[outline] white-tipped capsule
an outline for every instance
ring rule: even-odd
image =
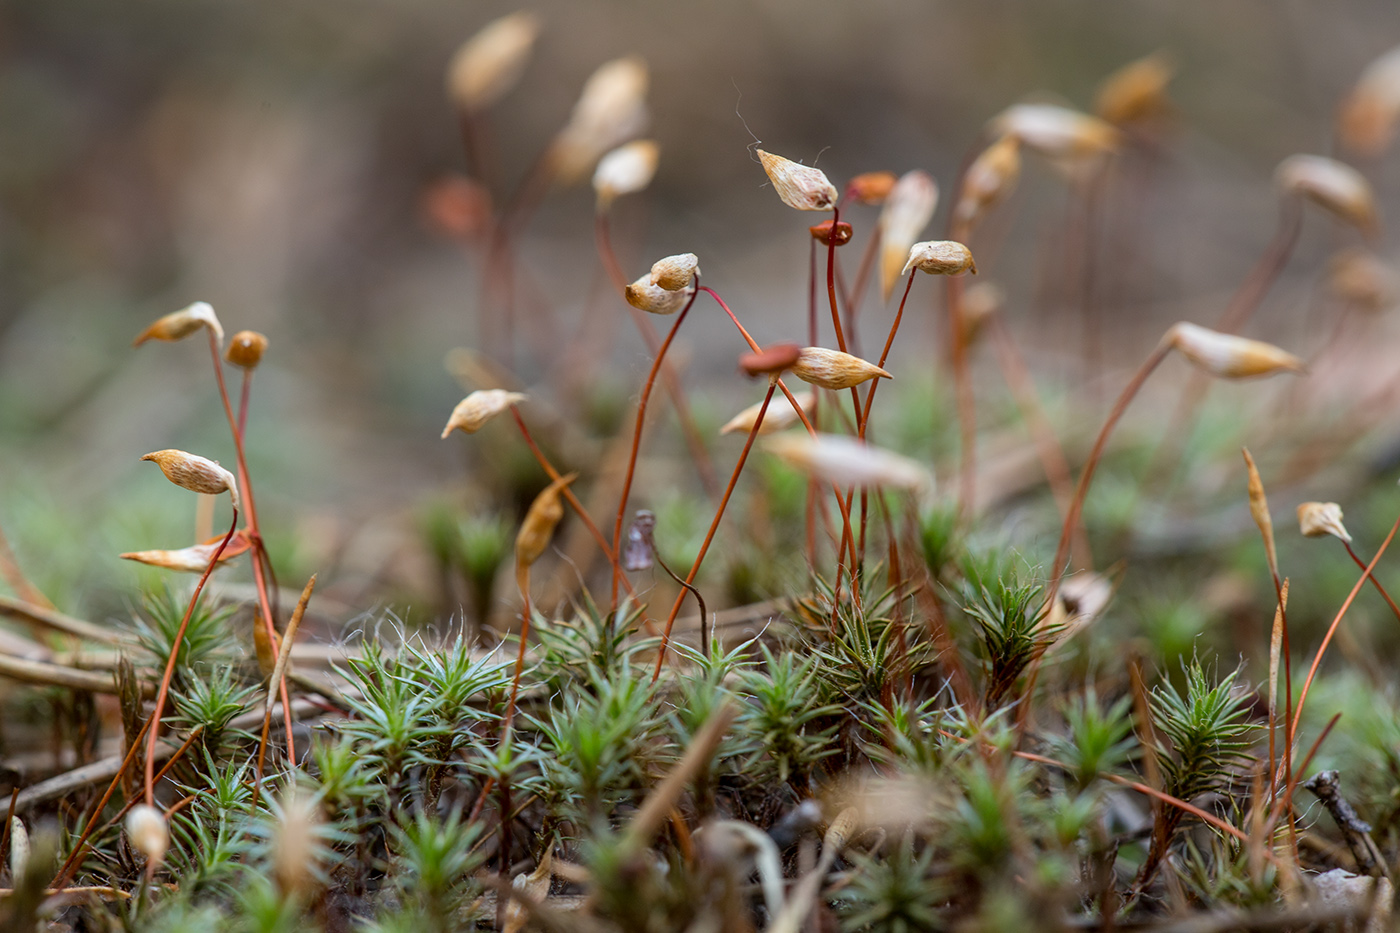
[[[1194,364],[1215,376],[1234,379],[1273,375],[1284,372],[1302,372],[1306,369],[1302,360],[1272,344],[1218,332],[1187,322],[1180,322],[1169,329],[1164,340]]]
[[[1299,154],[1288,157],[1279,164],[1274,178],[1280,190],[1309,200],[1372,237],[1379,232],[1379,221],[1373,192],[1369,183],[1353,168],[1334,159],[1315,155]]]
[[[176,341],[195,333],[202,327],[207,327],[214,335],[217,341],[221,344],[224,337],[224,331],[211,305],[201,301],[192,304],[181,310],[164,316],[153,323],[133,340],[133,346],[138,346],[149,340]]]
[[[881,240],[880,255],[880,271],[883,296],[887,301],[900,275],[909,251],[934,215],[939,197],[938,187],[931,175],[921,170],[913,170],[900,177],[885,199],[878,225]]]
[[[969,226],[980,220],[985,212],[1006,198],[1015,189],[1021,169],[1020,140],[1014,135],[1003,135],[980,153],[969,166],[965,173],[953,212],[956,222]]]
[[[875,378],[893,378],[889,372],[867,361],[844,352],[818,347],[806,347],[801,350],[790,370],[800,379],[823,388],[836,390],[851,388]]]
[[[700,272],[698,265],[698,257],[693,253],[684,253],[666,257],[653,264],[649,278],[651,284],[670,291],[680,291],[692,288],[695,283],[695,278]]]
[[[569,121],[556,137],[550,153],[553,168],[561,184],[572,184],[583,179],[601,156],[641,132],[649,121],[645,100],[649,82],[647,65],[641,57],[631,56],[604,63],[586,81]]]
[[[208,542],[174,550],[152,550],[121,553],[120,558],[179,572],[204,573],[215,553],[219,553],[219,564],[223,564],[247,551],[252,544],[242,532],[238,532],[230,540],[221,553],[219,547],[223,539],[222,535]]]
[[[653,179],[659,159],[659,146],[654,140],[636,140],[610,151],[600,159],[593,175],[592,183],[596,193],[598,211],[606,211],[617,197],[643,191]]]
[[[825,434],[809,435],[804,433],[775,436],[765,442],[769,451],[792,466],[814,477],[846,486],[872,486],[918,490],[932,489],[933,477],[924,466],[906,457],[884,449],[868,445],[848,436]]]
[[[931,274],[959,275],[965,272],[977,273],[976,264],[970,251],[964,244],[954,241],[924,241],[913,245],[910,249],[901,274],[916,269]]]
[[[31,846],[28,832],[22,820],[16,816],[12,816],[10,822],[10,867],[13,885],[18,886],[24,879],[30,856]]]
[[[832,210],[836,205],[839,196],[837,190],[822,171],[758,149],[756,153],[777,194],[785,204],[797,210],[816,211]]]
[[[523,11],[507,15],[490,23],[463,44],[454,55],[448,67],[446,83],[448,95],[455,104],[464,111],[476,111],[488,107],[512,89],[520,78],[540,29],[541,21],[535,14]]]
[[[1013,135],[1026,147],[1054,160],[1076,160],[1113,153],[1120,144],[1120,132],[1103,120],[1069,108],[1052,104],[1016,104],[992,119],[989,126],[994,136]]]
[[[1343,514],[1339,504],[1330,502],[1305,502],[1296,507],[1301,533],[1307,537],[1334,536],[1349,543],[1353,539],[1342,523]]]
[[[163,860],[169,846],[169,829],[163,813],[151,805],[139,804],[128,812],[125,823],[126,832],[133,848],[146,857],[151,865],[158,866]]]
[[[472,392],[456,405],[441,435],[442,439],[448,437],[453,431],[460,430],[468,434],[475,433],[489,421],[513,406],[528,399],[525,394],[501,389],[488,389]]]
[[[770,402],[763,421],[758,428],[758,435],[767,435],[781,430],[799,421],[798,412],[786,398],[775,396]],[[748,407],[736,415],[720,429],[719,434],[742,433],[746,434],[751,431],[763,404],[759,402]],[[811,392],[795,393],[793,397],[801,408],[804,414],[809,413],[814,401],[815,393]]]
[[[1338,135],[1343,145],[1352,151],[1368,157],[1379,155],[1393,141],[1400,118],[1400,46],[1386,52],[1368,65],[1342,104],[1338,114]]]
[[[215,461],[177,449],[164,449],[143,455],[140,460],[156,462],[166,477],[174,484],[195,492],[211,495],[229,492],[234,508],[239,507],[239,499],[235,477]]]

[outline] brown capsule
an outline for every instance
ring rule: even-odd
[[[257,367],[268,345],[268,337],[249,329],[237,333],[232,337],[225,355],[228,362],[246,369],[251,370]]]
[[[954,210],[954,217],[961,224],[970,225],[978,221],[987,210],[1004,200],[1014,189],[1019,178],[1021,164],[1019,139],[1013,135],[1004,135],[980,153],[966,171]]]
[[[825,246],[831,246],[833,223],[831,219],[809,227],[809,231],[815,240]],[[843,221],[835,224],[835,246],[840,247],[849,242],[853,234],[852,225]]]
[[[880,274],[883,297],[887,300],[900,276],[902,267],[911,248],[934,215],[939,199],[939,189],[931,175],[921,170],[913,170],[901,176],[885,202],[878,224],[880,239]]]
[[[460,240],[470,240],[481,236],[488,230],[492,215],[492,203],[489,191],[480,182],[462,175],[451,175],[433,182],[424,190],[421,201],[422,215],[427,226],[438,234]]]
[[[1296,507],[1301,533],[1307,537],[1316,537],[1331,535],[1349,543],[1353,539],[1342,523],[1343,514],[1339,504],[1328,502],[1305,502]]]
[[[277,653],[280,652],[283,641],[281,633],[276,633],[276,651],[272,648],[273,643],[268,634],[267,627],[259,611],[254,610],[253,639],[257,664],[262,678],[271,677],[276,668]]]
[[[1375,237],[1379,232],[1379,222],[1373,190],[1363,176],[1352,167],[1331,158],[1315,155],[1299,154],[1287,158],[1280,163],[1275,174],[1276,183],[1280,190],[1309,200],[1346,222],[1352,224],[1368,237]]]
[[[1338,136],[1343,145],[1352,152],[1369,157],[1376,157],[1392,143],[1400,120],[1400,46],[1390,50],[1371,62],[1363,71],[1356,84],[1342,103],[1338,115]]]
[[[1285,372],[1302,372],[1306,369],[1302,360],[1274,345],[1233,335],[1225,334],[1186,322],[1179,322],[1168,330],[1164,340],[1194,364],[1211,374],[1223,378],[1244,378],[1273,375]]]
[[[803,349],[797,344],[784,343],[772,345],[758,352],[740,355],[739,368],[752,378],[764,374],[776,374],[794,366],[800,358]]]
[[[456,405],[441,435],[445,439],[456,429],[468,434],[475,433],[489,421],[513,406],[528,399],[525,394],[501,389],[487,389],[473,392]]]
[[[1390,265],[1368,251],[1361,249],[1349,249],[1336,254],[1328,263],[1328,286],[1330,291],[1339,298],[1362,310],[1375,313],[1392,306],[1400,292],[1400,274]]]
[[[1129,63],[1111,74],[1101,83],[1095,102],[1095,113],[1109,123],[1121,126],[1150,120],[1161,116],[1171,110],[1166,89],[1176,71],[1168,56],[1160,51]]]
[[[958,275],[968,272],[975,275],[977,271],[976,264],[970,251],[964,244],[954,241],[925,241],[912,245],[902,272],[908,273],[912,268],[931,274]]]
[[[462,110],[470,112],[485,108],[506,94],[519,80],[541,26],[540,18],[529,12],[516,12],[491,22],[460,47],[449,64],[446,82],[449,97]]]
[[[201,301],[192,304],[181,310],[161,317],[134,339],[133,346],[138,346],[149,340],[176,341],[195,333],[202,327],[207,327],[221,344],[225,333],[211,305]]]
[[[239,507],[239,501],[236,480],[232,473],[220,466],[217,462],[177,449],[164,449],[141,456],[141,460],[155,462],[172,483],[194,492],[213,495],[229,491],[234,508]]]
[[[816,168],[803,165],[759,149],[756,153],[777,194],[784,203],[797,210],[819,211],[832,210],[837,204],[838,192],[823,172]]]
[[[860,174],[851,179],[846,190],[853,199],[867,205],[879,205],[884,203],[897,181],[895,174],[887,171],[877,171]]]
[[[577,477],[577,473],[571,473],[553,482],[540,493],[531,504],[518,532],[515,546],[517,569],[530,566],[544,553],[556,528],[564,513],[561,491]]]
[[[801,350],[797,359],[790,368],[800,379],[823,388],[832,389],[848,389],[878,377],[893,378],[891,374],[877,366],[850,354],[818,347],[808,347]]]
[[[666,257],[653,264],[649,277],[649,283],[669,291],[681,291],[692,287],[696,276],[700,274],[697,255],[693,253],[684,253]]]

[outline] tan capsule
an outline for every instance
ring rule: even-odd
[[[472,392],[456,405],[441,435],[445,439],[456,429],[468,434],[475,433],[489,421],[508,410],[512,406],[526,400],[526,394],[500,389],[486,389]]]
[[[234,508],[240,506],[235,476],[214,461],[176,449],[164,449],[141,456],[141,461],[154,461],[171,482],[191,491],[211,495],[229,492]]]
[[[138,804],[128,812],[125,822],[125,829],[132,846],[154,865],[160,865],[169,847],[169,830],[164,814],[158,808],[145,804]]]
[[[697,255],[692,252],[665,257],[652,265],[649,278],[651,284],[670,291],[681,291],[692,287],[696,276],[700,274]]]
[[[631,56],[607,62],[598,68],[587,80],[573,109],[569,121],[556,137],[551,147],[549,158],[558,179],[562,184],[573,184],[583,179],[603,155],[639,133],[645,128],[648,118],[645,100],[649,82],[647,65],[641,57]]]
[[[1278,578],[1278,567],[1275,536],[1270,512],[1262,479],[1252,456],[1246,447],[1241,450],[1248,474],[1247,491],[1251,515],[1261,535],[1271,573],[1274,577]]]
[[[777,194],[785,204],[797,210],[816,211],[832,210],[836,206],[838,198],[837,190],[822,171],[758,149],[756,153]]]
[[[853,387],[878,377],[892,378],[891,374],[877,366],[850,354],[819,347],[808,347],[802,349],[791,369],[794,374],[806,382],[828,389],[844,389]]]
[[[516,12],[493,21],[460,46],[449,64],[446,81],[448,96],[459,109],[470,112],[486,108],[509,92],[519,81],[541,27],[540,17],[528,12]]]
[[[1367,157],[1375,157],[1387,148],[1393,140],[1400,120],[1400,46],[1388,51],[1370,63],[1363,71],[1357,82],[1341,104],[1338,115],[1338,135],[1342,144],[1351,151]]]
[[[600,159],[594,172],[592,183],[596,193],[598,211],[606,211],[617,197],[642,191],[649,185],[653,178],[659,161],[659,146],[654,140],[636,140],[612,150]]]
[[[924,241],[913,245],[908,252],[908,257],[901,274],[915,268],[930,274],[959,275],[965,272],[977,273],[975,262],[969,249],[961,243],[954,241]]]
[[[280,817],[273,840],[274,846],[273,870],[280,890],[287,898],[303,895],[315,884],[317,865],[321,848],[317,838],[322,822],[321,806],[313,795],[291,784],[282,792],[276,809]]]
[[[1168,330],[1165,341],[1194,364],[1215,376],[1234,379],[1273,375],[1284,372],[1302,372],[1306,369],[1302,360],[1274,345],[1242,337],[1220,333],[1191,323],[1180,322]]]
[[[565,513],[561,491],[577,477],[577,473],[571,473],[553,482],[540,493],[532,503],[522,523],[516,538],[515,548],[517,568],[526,567],[533,564],[545,551],[556,528]]]
[[[1348,249],[1336,254],[1328,263],[1328,289],[1337,297],[1362,310],[1374,313],[1391,307],[1400,293],[1400,274],[1389,264],[1364,249]]]
[[[120,558],[180,572],[203,573],[224,539],[221,535],[204,543],[173,550],[152,550],[121,553]],[[249,550],[252,544],[243,531],[235,533],[219,555],[219,564],[223,564]]]
[[[985,212],[1009,196],[1018,182],[1021,165],[1019,139],[1013,135],[1005,135],[996,140],[976,157],[965,172],[953,213],[956,222],[969,226],[980,220]]]
[[[894,173],[886,171],[876,171],[859,174],[847,184],[847,190],[853,199],[867,205],[882,205],[898,181]]]
[[[694,289],[670,290],[652,283],[650,274],[646,274],[627,286],[624,291],[625,298],[630,305],[646,312],[661,315],[670,315],[683,309],[694,293]]]
[[[267,627],[259,611],[255,609],[253,629],[252,635],[257,663],[261,676],[265,678],[269,677],[275,672],[276,664],[276,653],[273,648],[273,643],[268,634]],[[282,640],[281,633],[276,633],[277,652],[281,650]]]
[[[758,430],[759,435],[774,433],[792,425],[800,420],[798,412],[786,398],[775,395],[771,401]],[[751,431],[762,407],[762,401],[748,407],[736,415],[720,429],[719,434],[742,433],[746,434]],[[804,414],[810,413],[816,393],[811,392],[795,393],[793,397],[801,407]]]
[[[936,212],[940,191],[932,176],[921,170],[913,170],[901,176],[886,198],[877,226],[881,238],[880,255],[881,288],[885,300],[889,299],[911,248]]]
[[[1120,144],[1120,133],[1112,126],[1099,118],[1062,106],[1051,104],[1016,104],[1004,111],[991,121],[990,128],[996,136],[1013,135],[1026,147],[1048,158],[1058,160],[1076,160],[1113,153]]]
[[[1095,102],[1095,114],[1109,123],[1120,126],[1147,121],[1161,116],[1171,110],[1166,88],[1175,74],[1175,68],[1167,55],[1159,51],[1129,63],[1110,74],[1100,85]]]
[[[237,332],[231,339],[225,357],[228,362],[249,370],[257,367],[268,345],[268,338],[260,333],[249,330]]]
[[[1353,539],[1342,523],[1343,514],[1339,504],[1330,502],[1305,502],[1296,507],[1301,533],[1307,537],[1334,536],[1349,543]]]
[[[1275,180],[1280,190],[1309,200],[1346,222],[1355,226],[1368,236],[1373,237],[1379,233],[1379,221],[1372,188],[1362,175],[1352,167],[1331,158],[1314,155],[1299,154],[1291,156],[1282,161],[1275,172]]]
[[[181,310],[161,317],[134,339],[133,346],[138,346],[149,340],[176,341],[195,333],[202,327],[208,327],[220,344],[224,339],[224,331],[211,305],[201,301],[192,304]]]
[[[522,900],[537,905],[544,903],[549,892],[553,879],[552,847],[546,852],[532,872],[519,874],[512,880],[512,888],[516,892],[507,905],[502,933],[523,933],[527,926],[532,915],[528,909],[522,905]]]
[[[811,476],[845,486],[875,486],[893,488],[932,489],[933,478],[924,466],[906,457],[884,449],[868,445],[845,435],[818,434],[813,436],[804,433],[783,435],[768,439],[765,443],[769,451],[790,465]]]

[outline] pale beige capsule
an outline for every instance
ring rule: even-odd
[[[512,406],[526,400],[526,394],[500,389],[486,389],[472,392],[456,405],[441,435],[445,439],[456,429],[468,434],[475,433],[489,421],[508,410]]]
[[[756,153],[777,194],[785,204],[797,210],[816,211],[832,210],[836,205],[839,196],[837,190],[822,171],[758,149]]]
[[[790,370],[800,379],[826,389],[847,389],[878,377],[893,378],[887,371],[867,361],[847,353],[819,347],[807,347],[802,349]]]
[[[13,884],[19,885],[25,877],[31,852],[30,838],[24,823],[18,816],[12,816],[10,820],[10,870]]]
[[[224,339],[224,331],[211,305],[201,301],[193,303],[185,308],[162,317],[153,323],[133,341],[133,346],[138,346],[149,340],[176,341],[195,333],[202,327],[208,327],[220,344]]]
[[[695,278],[700,272],[698,265],[698,257],[693,253],[685,253],[666,257],[653,264],[649,278],[650,284],[658,286],[669,291],[680,291],[691,287],[694,283]]]
[[[133,847],[147,858],[152,865],[161,864],[169,847],[169,829],[165,818],[161,810],[146,804],[138,804],[128,812],[125,822],[126,833]]]
[[[553,878],[552,847],[545,852],[534,870],[527,874],[522,872],[513,879],[512,886],[518,895],[511,898],[506,907],[503,933],[523,933],[531,916],[530,912],[521,904],[521,898],[526,899],[533,904],[543,904],[549,892]]]
[[[229,492],[234,508],[240,506],[235,476],[215,461],[177,449],[164,449],[141,456],[141,461],[154,461],[171,482],[191,491],[211,495]]]
[[[237,333],[231,338],[225,357],[232,364],[251,370],[258,366],[269,342],[267,337],[255,331],[245,330]]]
[[[969,166],[965,173],[954,209],[954,218],[959,224],[970,225],[981,219],[983,213],[1002,201],[1014,190],[1019,178],[1021,166],[1019,139],[1013,135],[1003,135],[980,153]]]
[[[571,473],[553,482],[540,493],[532,503],[522,523],[517,536],[515,547],[517,569],[530,566],[544,553],[556,528],[564,513],[562,490],[577,477],[577,473]]]
[[[448,95],[455,105],[466,111],[476,111],[486,108],[509,92],[519,81],[541,27],[541,21],[535,14],[521,11],[494,20],[460,46],[449,64],[446,81]]]
[[[1302,360],[1274,345],[1242,337],[1220,333],[1191,323],[1180,322],[1168,330],[1164,340],[1193,363],[1213,375],[1224,378],[1243,378],[1272,375],[1284,372],[1304,372],[1305,366]]]
[[[1400,46],[1383,53],[1366,67],[1351,91],[1341,104],[1338,115],[1338,135],[1343,145],[1350,150],[1364,156],[1373,157],[1379,155],[1393,141],[1400,118]]]
[[[1175,68],[1167,55],[1160,51],[1129,63],[1109,75],[1100,85],[1095,102],[1095,114],[1109,123],[1121,126],[1158,117],[1170,109],[1166,88],[1175,74]]]
[[[909,489],[932,489],[933,477],[923,465],[894,452],[865,444],[852,437],[819,433],[815,436],[794,433],[769,438],[765,443],[768,450],[788,464],[809,475],[844,486],[872,486]]]
[[[1368,236],[1375,236],[1379,230],[1379,221],[1372,188],[1362,175],[1352,167],[1333,159],[1322,156],[1301,154],[1288,157],[1279,164],[1274,178],[1280,190],[1308,199],[1343,220],[1355,226]]]
[[[152,550],[120,553],[120,558],[180,572],[203,573],[224,539],[222,535],[211,541],[173,550]],[[219,555],[219,563],[222,564],[240,555],[249,549],[251,543],[243,533],[239,532],[234,535]]]
[[[607,62],[598,68],[586,82],[574,107],[569,121],[556,137],[551,147],[550,158],[558,180],[564,184],[572,184],[585,178],[600,157],[642,131],[649,119],[645,102],[649,81],[647,65],[641,57],[631,56]]]
[[[1364,249],[1348,249],[1336,254],[1328,263],[1328,287],[1332,294],[1362,310],[1376,312],[1392,307],[1400,293],[1400,275],[1394,267]]]
[[[758,430],[758,435],[765,435],[779,431],[799,421],[798,412],[786,398],[775,395],[768,405],[768,409]],[[748,407],[736,415],[720,429],[719,434],[742,433],[746,434],[751,431],[762,407],[762,401]],[[801,407],[804,414],[809,414],[816,394],[812,392],[795,393],[793,397]]]
[[[995,135],[1014,135],[1022,144],[1048,158],[1074,160],[1113,153],[1120,144],[1120,133],[1105,121],[1073,109],[1053,104],[1016,104],[1004,111],[991,121],[990,128]]]
[[[281,794],[277,807],[280,817],[274,836],[274,873],[282,894],[290,896],[303,894],[314,885],[317,864],[322,846],[317,837],[320,831],[322,820],[321,808],[314,796],[290,784]]]
[[[597,210],[606,211],[617,197],[642,191],[649,185],[653,178],[659,161],[659,146],[654,140],[636,140],[610,151],[600,159],[594,173],[592,182],[597,198]]]
[[[913,245],[909,251],[907,260],[904,265],[903,272],[915,269],[931,274],[959,275],[965,272],[977,273],[976,264],[970,251],[964,244],[954,241],[924,241]]]
[[[962,306],[964,331],[969,342],[976,340],[982,329],[994,315],[1002,312],[1006,302],[1006,290],[1000,285],[989,280],[969,286],[964,293]]]
[[[931,175],[921,170],[913,170],[901,176],[887,196],[878,222],[878,228],[881,239],[880,256],[881,287],[884,297],[887,301],[901,275],[901,270],[910,249],[934,215],[939,200],[939,189]]]
[[[674,291],[652,283],[650,272],[626,287],[624,295],[629,304],[639,309],[653,314],[668,315],[675,313],[683,308],[694,293],[693,287]]]
[[[1343,514],[1339,504],[1330,502],[1305,502],[1296,507],[1301,533],[1307,537],[1334,536],[1349,543],[1353,539],[1342,523]]]

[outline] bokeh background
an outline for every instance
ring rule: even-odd
[[[521,461],[509,432],[439,441],[443,420],[464,391],[443,363],[448,349],[477,344],[482,258],[424,222],[423,191],[464,164],[456,118],[443,90],[444,67],[460,41],[516,4],[426,0],[3,0],[0,24],[0,519],[27,574],[71,613],[117,614],[150,574],[115,557],[121,551],[189,544],[195,506],[136,459],[148,450],[177,446],[232,462],[232,452],[202,345],[129,345],[153,318],[199,299],[212,302],[228,329],[257,328],[272,342],[256,380],[248,444],[270,546],[287,577],[327,571],[330,593],[357,610],[386,604],[419,621],[444,611],[423,526],[433,508],[482,509],[481,476]],[[652,189],[619,205],[615,236],[629,277],[665,254],[689,250],[764,343],[804,334],[809,221],[778,203],[750,150],[753,143],[826,170],[838,184],[860,171],[928,169],[946,189],[931,235],[945,224],[948,186],[987,118],[1029,95],[1087,108],[1102,77],[1132,59],[1164,49],[1180,69],[1171,90],[1177,113],[1146,192],[1132,279],[1103,310],[1108,383],[1115,385],[1173,319],[1211,320],[1271,237],[1277,209],[1270,173],[1291,152],[1331,152],[1335,105],[1368,61],[1400,41],[1393,3],[1266,0],[1119,3],[712,0],[693,4],[549,0],[527,4],[546,24],[523,80],[489,115],[497,171],[493,194],[503,200],[565,119],[583,81],[601,61],[635,52],[651,66],[651,130],[663,153]],[[583,396],[547,399],[565,421],[616,418],[646,372],[647,355],[610,293],[593,245],[593,194],[586,186],[551,192],[518,240],[519,261],[548,300],[549,318],[534,325],[560,355],[521,349],[508,363],[525,385],[546,386],[585,327],[614,314],[602,352]],[[1060,178],[1033,162],[978,262],[1007,289],[1009,313],[1050,396],[1077,377],[1079,335],[1054,289],[1057,235],[1072,209]],[[714,427],[755,396],[733,365],[741,345],[712,305],[689,322],[678,350],[701,422]],[[1316,297],[1326,256],[1349,239],[1336,224],[1309,217],[1298,252],[1269,298],[1258,328],[1281,343]],[[927,287],[894,358],[904,383],[891,393],[915,425],[938,400],[936,289]],[[1330,390],[1345,398],[1358,381],[1383,382],[1394,345],[1381,324]],[[1400,188],[1393,157],[1364,165],[1389,216]],[[693,483],[662,471],[642,486],[643,502]],[[882,333],[890,311],[866,302],[866,346]],[[1089,431],[1103,413],[1092,404],[1058,415]],[[1382,430],[1356,458],[1372,464],[1391,440]],[[716,460],[727,465],[739,445],[715,441]],[[868,208],[849,217],[863,235],[876,215]]]

